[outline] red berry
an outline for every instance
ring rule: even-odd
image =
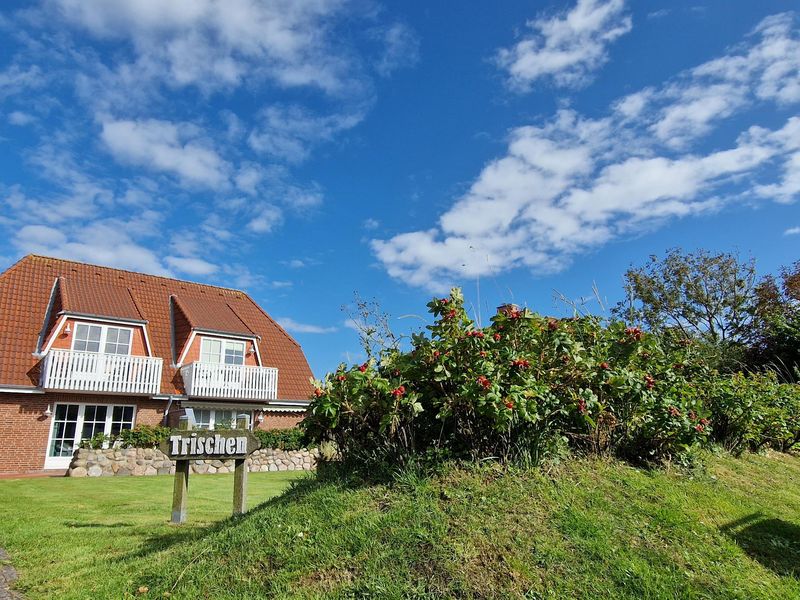
[[[344,381],[346,380],[346,376],[344,375],[340,375],[336,378],[340,381]]]
[[[493,335],[495,341],[499,341],[500,340],[502,336],[498,333],[495,333],[494,336]]]
[[[598,366],[603,370],[609,370],[610,368],[610,366],[608,362],[603,362]]]
[[[514,406],[515,406],[513,401],[512,401],[509,400],[504,403],[507,409],[508,408],[509,410],[513,410]]]
[[[318,388],[317,387],[314,391],[314,395],[317,397],[320,397],[324,395],[324,391],[322,389]]]
[[[367,370],[368,364],[366,363],[363,364],[359,366],[359,371],[364,372]]]

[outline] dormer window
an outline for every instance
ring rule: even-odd
[[[245,342],[204,337],[201,342],[200,361],[204,363],[236,365],[244,365],[245,349]]]
[[[104,354],[130,355],[132,330],[127,328],[93,324],[79,323],[75,326],[72,350],[100,353],[102,347]]]

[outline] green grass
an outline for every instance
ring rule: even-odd
[[[169,525],[173,480],[172,476],[80,479],[62,478],[0,480],[0,546],[8,550],[21,577],[18,587],[34,598],[118,598],[135,578],[141,566],[148,558],[205,533],[216,524],[231,517],[233,475],[191,476],[188,524],[179,526]],[[303,474],[295,472],[255,473],[249,475],[249,505],[254,506],[283,492],[291,482]]]
[[[154,480],[32,480],[0,483],[0,544],[5,544],[22,571],[21,587],[33,598],[122,598],[146,586],[145,598],[405,598],[409,597],[667,599],[699,598],[800,599],[800,458],[774,453],[736,458],[726,456],[709,457],[707,471],[693,476],[671,471],[643,471],[612,460],[575,460],[550,473],[452,472],[437,479],[421,480],[409,475],[393,486],[354,486],[305,478],[242,518],[184,529],[165,526],[169,490],[150,497],[139,496],[137,485],[159,486]],[[201,478],[208,491],[192,490],[195,516],[209,523],[226,516],[230,478]],[[253,494],[267,481],[253,477]],[[215,494],[224,507],[213,512]]]

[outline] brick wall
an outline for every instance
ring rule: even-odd
[[[22,473],[39,472],[43,470],[52,418],[45,417],[44,413],[49,404],[53,410],[55,403],[120,404],[133,404],[137,405],[136,424],[160,425],[166,402],[122,396],[109,396],[70,394],[12,394],[0,393],[0,473]]]
[[[263,421],[259,424],[258,428],[263,430],[280,429],[287,429],[297,426],[303,419],[305,415],[303,412],[287,412],[265,412]]]

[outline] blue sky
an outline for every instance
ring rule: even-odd
[[[430,296],[461,284],[472,308],[486,318],[499,303],[512,300],[551,315],[570,312],[554,293],[573,299],[589,297],[595,284],[607,306],[620,299],[622,275],[627,266],[674,246],[731,251],[754,256],[763,274],[797,260],[800,237],[800,18],[792,2],[579,0],[567,2],[378,3],[367,0],[173,0],[50,0],[39,3],[4,3],[0,23],[0,269],[33,252],[246,289],[300,341],[317,376],[344,360],[360,360],[358,340],[343,311],[355,292],[378,301],[401,333],[420,326],[424,305]]]

